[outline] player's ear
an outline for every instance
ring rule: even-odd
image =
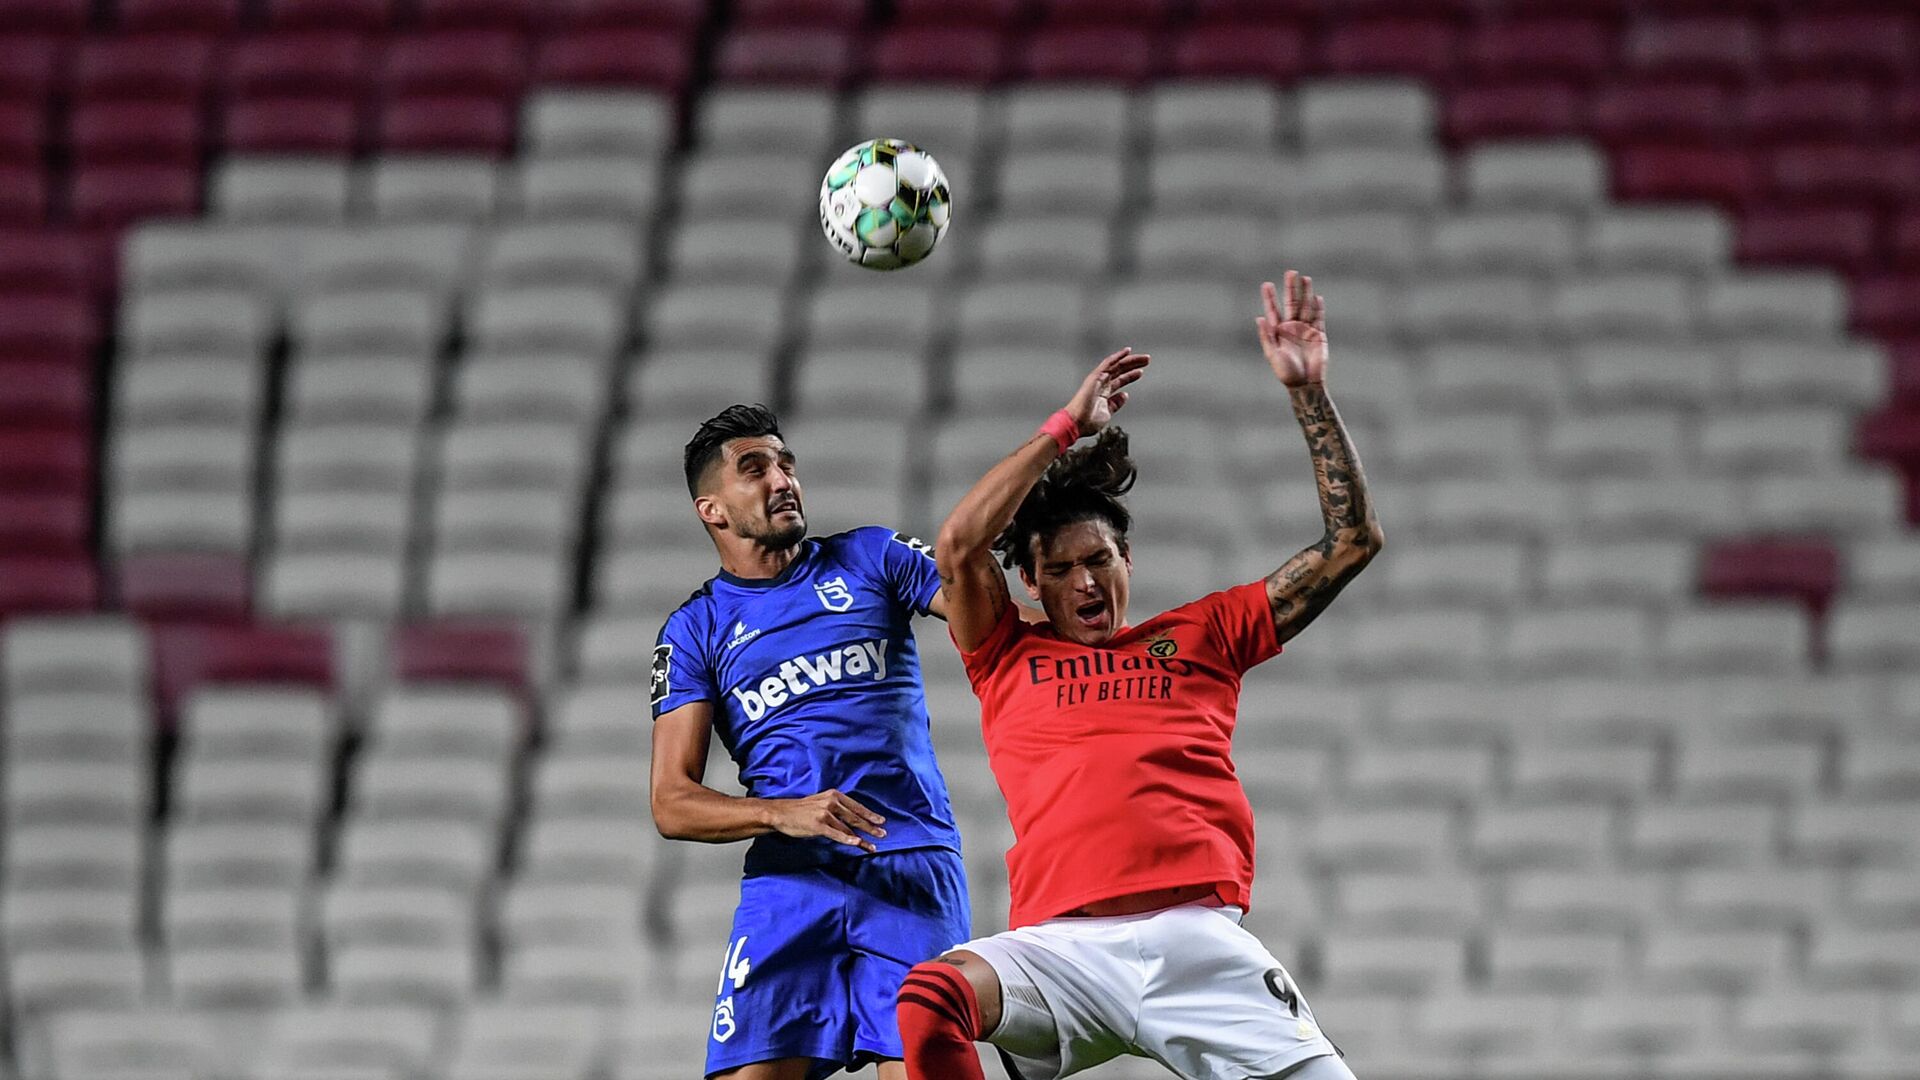
[[[713,495],[699,495],[694,500],[694,505],[697,515],[703,523],[717,529],[727,528],[728,522],[724,509]]]
[[[1031,572],[1027,567],[1021,567],[1019,572],[1021,580],[1030,599],[1036,602],[1040,601],[1040,594]]]

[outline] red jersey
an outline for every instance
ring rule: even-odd
[[[1016,840],[1008,854],[1012,928],[1036,923],[1097,901],[1158,889],[1212,883],[1221,901],[1245,908],[1250,900],[1254,846],[1253,813],[1230,758],[1242,673],[1281,651],[1263,582],[1213,594],[1120,631],[1101,646],[1085,646],[1062,639],[1048,625],[1023,623],[1011,603],[985,641],[962,658],[982,710],[983,735],[993,772],[1006,801]]]

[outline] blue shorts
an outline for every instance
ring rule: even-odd
[[[819,866],[748,875],[743,883],[710,1028],[706,1072],[708,1076],[755,1062],[791,1058],[813,1058],[808,1080],[904,1054],[895,1019],[896,994],[910,966],[936,956],[971,936],[969,899],[962,856],[948,849],[926,848],[886,853]]]

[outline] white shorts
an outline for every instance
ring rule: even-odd
[[[1189,904],[1133,916],[1053,919],[957,946],[982,957],[996,972],[1002,987],[1002,1016],[996,1029],[984,1037],[1002,1051],[1021,1080],[1057,1080],[1123,1055],[1153,1058],[1187,1080],[1241,1080],[1272,1076],[1304,1060],[1339,1052],[1321,1033],[1308,1006],[1278,960],[1239,923],[1239,909]]]

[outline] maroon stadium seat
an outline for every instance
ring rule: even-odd
[[[74,222],[87,226],[118,227],[149,217],[190,217],[198,213],[200,202],[200,176],[192,166],[155,165],[86,166],[74,172],[70,195],[70,211]]]
[[[526,39],[512,32],[487,30],[447,30],[400,36],[390,41],[380,65],[379,84],[382,93],[389,96],[488,96],[504,100],[518,96],[525,84],[527,73]]]
[[[8,32],[0,33],[0,99],[30,102],[46,99],[65,74],[63,60],[66,50],[64,44],[57,39],[43,35],[14,34],[8,26]]]
[[[580,27],[652,28],[689,33],[706,22],[710,6],[707,0],[547,0],[554,21],[562,25]]]
[[[1348,21],[1336,24],[1328,33],[1323,44],[1324,66],[1329,71],[1341,74],[1415,75],[1436,79],[1445,78],[1452,72],[1456,59],[1459,31],[1450,20],[1423,18],[1384,18]]]
[[[77,99],[118,98],[151,101],[158,99],[199,100],[208,88],[214,68],[215,42],[210,36],[185,33],[163,33],[92,39],[80,44],[75,62],[74,93]]]
[[[1041,0],[1038,6],[1041,21],[1054,24],[1158,26],[1167,23],[1176,6],[1171,0]]]
[[[241,40],[230,48],[225,66],[224,83],[229,94],[244,98],[294,96],[349,97],[361,92],[367,72],[368,50],[360,35],[344,32],[313,31],[265,34]]]
[[[1193,26],[1181,34],[1174,43],[1170,67],[1175,75],[1204,78],[1265,78],[1290,82],[1298,78],[1306,58],[1306,35],[1303,29],[1282,24],[1214,22]]]
[[[45,359],[64,360],[90,353],[99,340],[98,309],[84,288],[70,286],[63,289],[19,290],[0,293],[0,355],[12,359]]]
[[[1763,29],[1756,20],[1735,15],[1639,19],[1630,25],[1623,41],[1623,55],[1630,66],[1642,72],[1676,76],[1745,79],[1762,63],[1766,53]]]
[[[1871,146],[1854,143],[1818,143],[1776,147],[1770,156],[1770,174],[1774,187],[1783,195],[1815,200],[1876,199],[1889,201],[1920,198],[1920,148]]]
[[[393,99],[384,104],[377,121],[376,140],[379,149],[392,152],[480,154],[503,157],[512,152],[514,107],[499,98],[487,96],[426,96]]]
[[[1920,406],[1909,403],[1893,405],[1862,417],[1856,431],[1855,449],[1861,456],[1910,468],[1920,467]]]
[[[137,102],[117,101],[96,101],[78,106],[71,113],[69,142],[76,161],[87,166],[130,162],[190,165],[199,161],[204,135],[202,128],[203,109],[195,103],[179,101]]]
[[[983,83],[998,79],[1004,70],[1006,43],[1002,33],[986,26],[904,26],[886,30],[869,51],[870,68],[865,72],[876,81],[896,80],[910,82]]]
[[[1448,137],[1461,143],[1485,139],[1559,136],[1577,133],[1583,120],[1584,96],[1572,85],[1556,81],[1533,81],[1466,86],[1455,90],[1444,97],[1444,125]]]
[[[1761,186],[1760,170],[1752,155],[1735,148],[1644,145],[1621,148],[1615,159],[1616,194],[1632,199],[1710,199],[1731,203],[1744,203],[1754,198]]]
[[[1889,360],[1891,395],[1894,404],[1899,407],[1920,408],[1920,338],[1893,341],[1889,343]]]
[[[1906,271],[1881,273],[1854,279],[1851,290],[1851,323],[1858,330],[1885,338],[1920,338],[1920,272]]]
[[[208,552],[133,553],[122,558],[117,569],[117,593],[121,606],[143,617],[166,621],[206,621],[245,619],[250,609],[250,568],[244,555]]]
[[[48,202],[46,177],[42,167],[36,164],[0,164],[0,226],[23,226],[41,223],[47,219]]]
[[[894,19],[901,24],[965,24],[1003,29],[1021,22],[1032,10],[1025,0],[895,0]]]
[[[1779,599],[1796,601],[1816,610],[1826,609],[1841,584],[1841,556],[1831,541],[1818,538],[1727,540],[1707,544],[1700,560],[1699,589],[1704,596],[1720,599]]]
[[[1812,207],[1799,204],[1779,205],[1762,204],[1751,207],[1740,219],[1737,240],[1737,255],[1744,262],[1825,265],[1846,269],[1861,269],[1873,263],[1877,255],[1877,230],[1874,214],[1866,208],[1841,206]]]
[[[494,28],[530,31],[546,23],[551,16],[543,0],[414,0],[414,16],[421,25],[436,28]]]
[[[1555,17],[1488,21],[1467,34],[1460,43],[1464,65],[1475,72],[1494,77],[1547,76],[1587,80],[1613,68],[1615,29],[1600,19]]]
[[[1201,21],[1267,22],[1278,20],[1300,21],[1314,19],[1325,13],[1331,0],[1193,0],[1191,9],[1195,18]]]
[[[117,0],[117,23],[122,29],[135,31],[184,29],[221,33],[230,32],[239,25],[242,7],[241,0]]]
[[[533,63],[533,79],[542,84],[595,85],[641,87],[677,92],[693,74],[693,51],[691,41],[675,32],[659,30],[581,30],[554,35],[541,42]]]
[[[99,284],[84,245],[74,234],[43,229],[0,230],[0,293],[15,291],[51,291],[80,296]]]
[[[76,365],[45,362],[26,362],[0,359],[0,428],[83,427],[92,420],[92,382],[90,372]]]
[[[39,102],[22,102],[0,101],[0,164],[19,165],[37,165],[44,160],[47,139],[46,120],[47,108]]]
[[[1328,15],[1343,18],[1351,17],[1370,18],[1392,17],[1405,18],[1443,17],[1456,22],[1479,13],[1481,0],[1330,0],[1322,5]]]
[[[734,0],[731,9],[733,25],[743,27],[802,26],[836,28],[849,33],[867,22],[871,9],[867,0]]]
[[[1920,78],[1897,85],[1891,90],[1888,111],[1892,129],[1899,136],[1909,136],[1920,135]]]
[[[1656,79],[1618,82],[1597,87],[1591,100],[1590,123],[1595,134],[1608,141],[1625,141],[1652,137],[1678,140],[1711,139],[1720,136],[1729,126],[1730,94],[1724,87],[1711,80]]]
[[[229,152],[267,154],[295,154],[339,157],[355,155],[361,144],[360,111],[352,98],[266,98],[234,102],[225,110],[222,136],[224,145]]]
[[[89,556],[70,555],[38,555],[0,556],[0,616],[29,613],[80,612],[94,609],[98,606],[99,586],[97,573]]]
[[[1016,69],[1027,78],[1137,82],[1150,78],[1155,72],[1158,35],[1144,30],[1118,27],[1072,27],[1039,29],[1016,47]]]
[[[1875,130],[1885,121],[1885,107],[1873,83],[1860,79],[1811,78],[1757,82],[1742,92],[1738,109],[1744,130],[1761,139],[1801,139],[1812,133],[1835,138],[1859,137]]]
[[[319,628],[237,623],[178,623],[158,625],[154,631],[155,687],[163,715],[171,717],[175,706],[192,690],[207,683],[280,683],[331,689],[335,678],[332,642],[327,630]]]
[[[841,85],[851,74],[854,60],[853,37],[834,29],[778,28],[761,30],[749,29],[728,34],[720,45],[714,64],[715,76],[724,80],[831,87]]]
[[[29,31],[76,32],[87,28],[94,0],[7,0],[5,15],[8,30]]]
[[[92,470],[92,445],[90,433],[84,425],[73,424],[43,427],[0,428],[0,488],[20,492],[83,492],[91,490]]]
[[[0,490],[0,554],[84,555],[87,551],[91,520],[91,498],[85,491],[27,493]]]
[[[1914,38],[1913,19],[1896,12],[1879,13],[1827,14],[1786,14],[1775,33],[1775,60],[1790,70],[1855,76],[1869,73],[1894,74],[1912,70]]]
[[[1895,262],[1909,267],[1920,266],[1920,206],[1912,206],[1899,213],[1894,219],[1890,233],[1892,258]]]
[[[522,691],[529,683],[526,634],[512,624],[448,622],[407,624],[396,629],[391,647],[394,678],[410,682],[469,681],[491,682]]]
[[[392,24],[398,0],[267,0],[268,21],[271,26],[288,29],[381,30]]]

